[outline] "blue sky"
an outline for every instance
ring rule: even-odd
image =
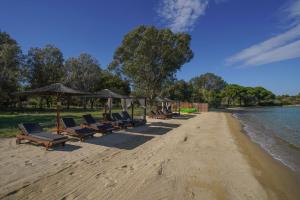
[[[67,0],[63,1],[57,0],[28,0],[24,1],[16,0],[0,0],[0,29],[9,33],[20,45],[25,54],[30,47],[42,47],[47,44],[53,44],[61,49],[66,59],[72,56],[77,56],[82,52],[89,53],[98,59],[103,69],[110,63],[115,49],[119,46],[124,35],[131,30],[141,24],[153,25],[159,28],[171,28],[174,32],[186,31],[193,37],[191,46],[195,55],[192,61],[182,67],[181,71],[177,73],[177,78],[188,80],[193,77],[208,72],[212,72],[223,77],[228,83],[235,83],[247,86],[263,86],[277,94],[298,94],[300,90],[300,0],[143,0]]]

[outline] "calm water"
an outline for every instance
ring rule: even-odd
[[[270,107],[268,108],[251,108],[240,111],[235,112],[234,116],[238,118],[242,123],[246,132],[254,142],[258,143],[261,146],[276,159],[280,160],[284,164],[293,170],[300,174],[300,107]]]

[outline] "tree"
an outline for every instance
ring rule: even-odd
[[[53,83],[61,82],[63,77],[64,77],[63,62],[64,61],[62,52],[58,48],[51,45],[47,45],[43,48],[31,48],[28,52],[26,59],[26,75],[28,83],[31,88],[37,88],[52,84]],[[40,98],[40,109],[43,105],[42,100],[46,99],[47,106],[49,107],[52,101],[52,97],[46,97],[44,98]]]
[[[0,31],[0,106],[3,105],[8,106],[11,102],[13,98],[11,95],[12,92],[16,91],[19,86],[19,85],[21,78],[20,74],[22,68],[21,68],[23,56],[20,48],[15,40],[10,37],[7,33],[3,32]]]
[[[191,99],[192,90],[191,85],[187,82],[183,80],[176,80],[174,81],[169,81],[165,83],[163,87],[161,92],[161,96],[168,97],[175,100],[186,101],[190,101]]]
[[[226,82],[220,77],[212,73],[207,73],[193,78],[189,81],[193,89],[193,93],[192,96],[195,102],[196,101],[203,101],[208,103],[213,106],[218,106],[221,102],[221,98],[220,93],[224,88],[226,86]]]
[[[219,92],[224,89],[225,85],[226,87],[226,82],[222,79],[223,78],[212,73],[205,73],[207,74],[203,74],[197,77],[192,78],[190,81],[190,83],[194,86],[192,87],[199,88],[209,90],[211,90]]]
[[[227,102],[227,105],[234,105],[236,100],[240,99],[240,105],[241,103],[241,96],[240,94],[242,90],[242,86],[235,84],[230,84],[226,86],[223,91],[222,94],[223,97],[226,98]]]
[[[97,85],[100,81],[101,77],[101,73],[102,71],[99,64],[97,60],[90,55],[85,53],[81,53],[76,59],[76,57],[72,57],[66,60],[64,67],[65,71],[66,77],[64,82],[69,86],[83,91],[91,92],[95,92],[97,89]]]
[[[227,100],[227,105],[235,105],[238,103],[239,106],[245,105],[243,106],[266,104],[273,104],[273,100],[275,99],[275,95],[271,92],[262,87],[245,87],[235,84],[229,84],[231,85],[227,85],[222,93],[223,97]]]
[[[101,75],[102,71],[100,67],[100,65],[97,60],[90,55],[86,53],[82,53],[77,57],[72,57],[66,60],[64,67],[64,68],[66,76],[64,83],[70,87],[78,89],[82,91],[91,92],[96,92],[98,87],[98,85],[101,81]],[[91,108],[93,108],[94,103],[95,99],[91,98],[92,99],[89,99],[91,104]],[[86,108],[87,102],[85,97],[83,103],[84,108]],[[69,108],[69,104],[68,102],[68,106]]]
[[[47,45],[43,48],[31,48],[28,53],[27,58],[26,64],[27,68],[27,73],[28,81],[31,87],[32,88],[36,88],[48,85],[57,82],[61,82],[63,75],[64,77],[63,65],[63,61],[64,61],[62,52],[57,48],[51,45]]]
[[[255,87],[254,90],[255,95],[257,102],[257,104],[268,104],[275,99],[275,95],[270,91],[269,91],[262,87]]]
[[[185,33],[173,33],[168,29],[158,29],[152,26],[140,26],[125,35],[125,36],[120,47],[115,51],[113,59],[109,67],[109,69],[128,78],[134,89],[140,92],[152,101],[156,95],[158,95],[165,81],[174,77],[174,75],[183,65],[191,60],[193,56],[193,53],[190,47],[191,36]]]
[[[127,95],[129,95],[131,90],[130,91],[130,86],[129,81],[125,80],[123,80],[121,76],[117,74],[113,74],[106,70],[102,70],[101,75],[101,79],[100,83],[97,84],[97,90],[105,89],[109,89],[114,91],[120,94]]]

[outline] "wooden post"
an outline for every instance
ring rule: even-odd
[[[132,100],[131,103],[131,116],[133,122],[134,116],[134,104]]]
[[[146,120],[146,119],[147,109],[146,111],[147,106],[146,97],[145,99],[144,112],[144,120]]]
[[[112,98],[109,98],[109,114],[111,118],[112,109],[111,111],[112,107]]]
[[[57,100],[56,104],[57,112],[57,117],[56,115],[57,119],[56,123],[57,127],[57,134],[60,134],[60,112],[59,105],[60,107],[59,103],[60,104],[59,100],[60,101],[59,95],[57,93]]]

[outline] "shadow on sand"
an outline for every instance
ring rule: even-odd
[[[173,119],[186,120],[190,119],[196,116],[195,114],[183,114],[185,115],[175,116],[174,115]]]
[[[165,134],[170,131],[174,128],[176,128],[180,125],[178,124],[173,124],[162,122],[152,122],[150,123],[140,127],[137,127],[132,129],[128,129],[125,131],[132,133],[136,133],[148,135],[161,135]]]
[[[145,143],[155,137],[151,136],[135,135],[134,135],[121,132],[117,132],[111,134],[99,137],[95,137],[90,139],[88,139],[84,142],[91,144],[104,146],[108,147],[112,147],[122,149],[130,150],[135,148]]]
[[[78,145],[69,144],[68,142],[63,146],[59,144],[55,145],[53,145],[50,149],[49,147],[48,151],[64,151],[69,152],[77,150],[81,148],[81,146],[76,146]],[[29,144],[29,145],[44,147],[43,145],[35,143],[28,141],[26,142],[22,142],[22,144]]]
[[[52,150],[51,148],[50,151],[66,151],[66,152],[78,150],[78,149],[82,148],[82,147],[75,145],[66,143],[65,146],[54,146]]]
[[[152,127],[152,126],[159,127],[173,128],[177,128],[181,125],[180,124],[176,124],[161,122],[153,122],[149,123],[149,126]]]

